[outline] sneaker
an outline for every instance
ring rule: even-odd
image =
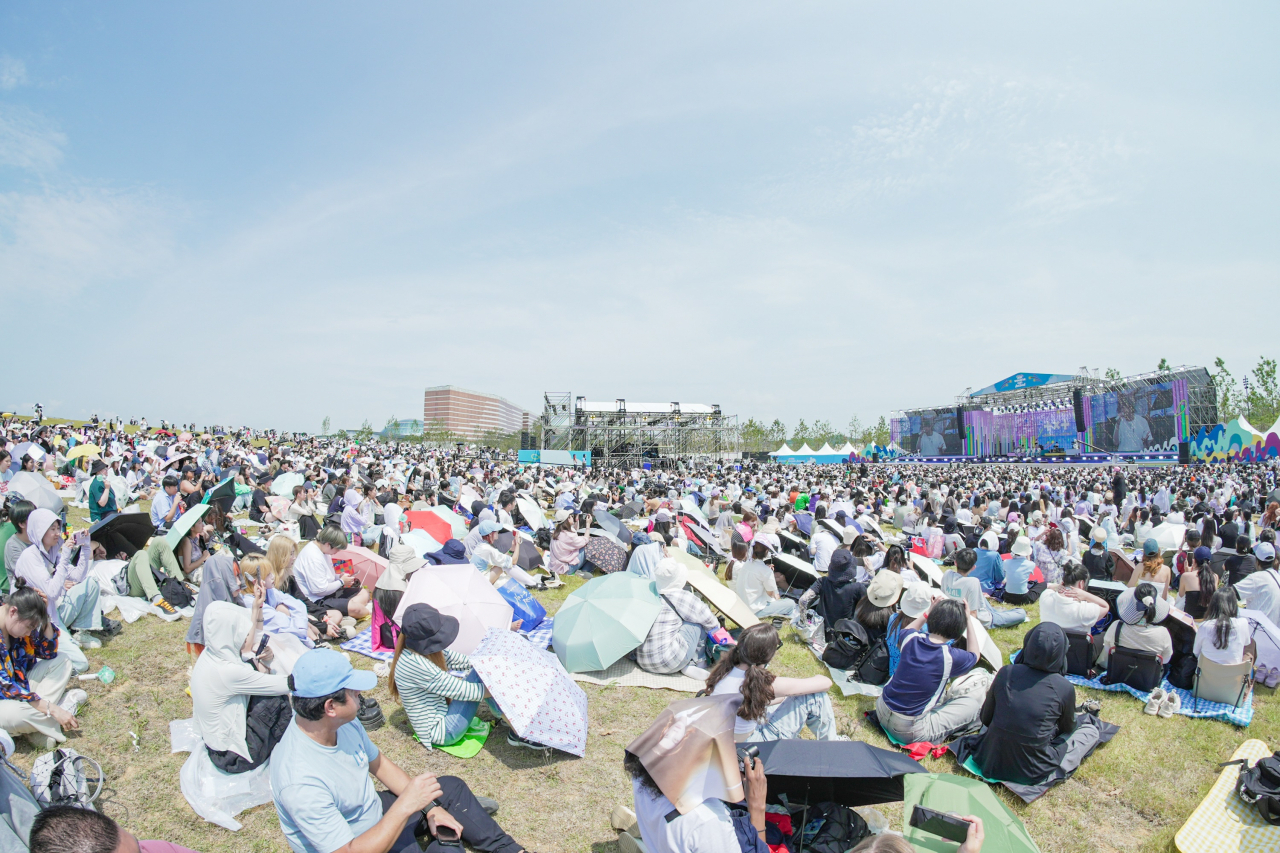
[[[551,748],[541,744],[522,738],[512,729],[507,736],[507,742],[510,746],[542,751],[549,751]]]
[[[1275,689],[1280,683],[1280,668],[1276,667],[1270,667],[1264,681],[1262,682],[1265,687]]]
[[[1165,691],[1161,688],[1157,687],[1151,693],[1148,701],[1144,709],[1144,713],[1153,716],[1158,714],[1161,704],[1165,699],[1167,695]]]
[[[1076,713],[1085,713],[1097,716],[1101,710],[1101,704],[1097,699],[1091,698],[1076,707]]]
[[[102,616],[103,627],[97,631],[109,637],[118,635],[122,630],[123,625],[121,621],[108,618]]]
[[[1166,694],[1165,698],[1160,705],[1158,712],[1159,717],[1168,719],[1174,714],[1180,711],[1181,707],[1180,694],[1171,691]]]
[[[58,705],[71,714],[75,716],[80,708],[88,701],[88,695],[86,691],[82,689],[76,688],[66,692]]]
[[[554,575],[543,582],[546,588],[551,589],[559,588],[565,586],[565,581],[560,580],[559,576]]]
[[[499,811],[499,803],[494,799],[477,795],[475,798],[480,806],[484,809],[487,814],[491,816],[495,814]]]
[[[175,608],[161,596],[156,596],[150,603],[158,608],[167,614],[175,614],[176,612]]]
[[[359,706],[357,714],[357,718],[367,731],[375,730],[385,724],[385,718],[377,701],[362,694],[359,698]]]
[[[627,833],[638,826],[638,820],[634,811],[630,808],[623,805],[619,805],[614,807],[610,817],[611,827],[617,831]]]
[[[100,649],[102,645],[101,641],[88,632],[82,630],[72,632],[73,640],[83,649]]]
[[[530,588],[536,591],[547,591],[550,589],[544,580],[540,579],[537,585]]]
[[[622,853],[645,853],[646,849],[641,846],[639,841],[631,834],[627,832],[620,832],[618,836],[618,850]]]

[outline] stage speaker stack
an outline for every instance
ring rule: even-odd
[[[1190,454],[1190,442],[1179,442],[1178,449],[1178,462],[1182,465],[1189,465],[1191,461]]]
[[[522,431],[520,434],[520,450],[529,450],[534,449],[532,445],[532,437],[530,432],[526,431]]]
[[[1073,391],[1073,407],[1077,433],[1082,433],[1087,431],[1087,425],[1085,421],[1083,397],[1083,390],[1078,388]]]

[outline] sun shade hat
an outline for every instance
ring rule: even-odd
[[[318,698],[328,696],[342,689],[365,691],[374,689],[377,685],[377,675],[370,670],[355,670],[345,655],[330,649],[312,649],[300,656],[294,666],[292,676],[294,686],[293,695],[304,698]]]
[[[979,542],[979,546],[984,549],[989,550],[998,550],[999,546],[999,536],[993,531],[988,531],[981,536]]]
[[[1093,542],[1097,544],[1104,544],[1107,540],[1108,534],[1105,528],[1100,524],[1095,524],[1091,532],[1090,537]]]
[[[656,522],[670,522],[672,519],[670,512],[665,509],[658,509],[653,516],[653,520]]]
[[[1145,601],[1140,602],[1137,598],[1137,588],[1130,588],[1121,593],[1116,600],[1118,614],[1125,624],[1134,625],[1141,621],[1145,613]],[[1161,622],[1169,615],[1170,606],[1167,600],[1158,593],[1153,598],[1156,610],[1155,623]]]
[[[1018,556],[1025,557],[1031,556],[1032,550],[1030,539],[1025,536],[1019,536],[1011,547],[1011,553]]]
[[[859,534],[856,528],[850,525],[845,527],[842,536],[843,545],[852,545]]]
[[[96,460],[91,467],[91,474],[95,475],[106,469],[108,467],[102,460]]]
[[[885,569],[878,572],[872,580],[867,591],[867,597],[876,607],[888,607],[895,603],[902,594],[904,583],[902,575],[895,571],[889,569]]]
[[[566,509],[561,509],[556,511],[554,518],[554,523],[558,524],[572,517],[573,513]]]
[[[443,651],[457,638],[459,631],[459,621],[454,617],[443,614],[430,605],[421,603],[412,605],[405,610],[401,620],[401,632],[406,647],[421,655],[429,655]]]
[[[661,559],[654,569],[653,577],[659,594],[664,594],[683,589],[687,581],[688,569],[681,563],[670,557]]]
[[[927,610],[933,601],[928,584],[922,583],[912,583],[906,585],[900,597],[900,609],[903,615],[911,619],[915,619]]]
[[[776,533],[766,532],[760,532],[752,540],[753,544],[760,544],[766,547],[770,552],[775,554],[780,552],[781,548],[780,539]]]
[[[418,556],[410,545],[405,542],[401,541],[390,549],[387,569],[379,577],[375,584],[376,589],[403,591],[407,589],[407,576],[425,565],[426,561]]]

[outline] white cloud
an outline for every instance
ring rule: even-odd
[[[40,173],[44,173],[55,169],[60,162],[67,141],[65,135],[40,115],[26,108],[0,104],[0,166],[9,166]]]
[[[27,80],[26,65],[20,60],[7,55],[0,55],[0,89],[9,90],[25,84]]]

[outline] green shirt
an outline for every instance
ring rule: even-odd
[[[89,509],[91,521],[97,521],[109,514],[116,511],[115,495],[102,477],[94,477],[89,488]],[[105,504],[100,506],[98,502],[105,489],[108,493],[108,499]]]
[[[802,511],[806,510],[809,503],[810,498],[808,494],[801,494],[796,498],[795,506],[797,511]]]

